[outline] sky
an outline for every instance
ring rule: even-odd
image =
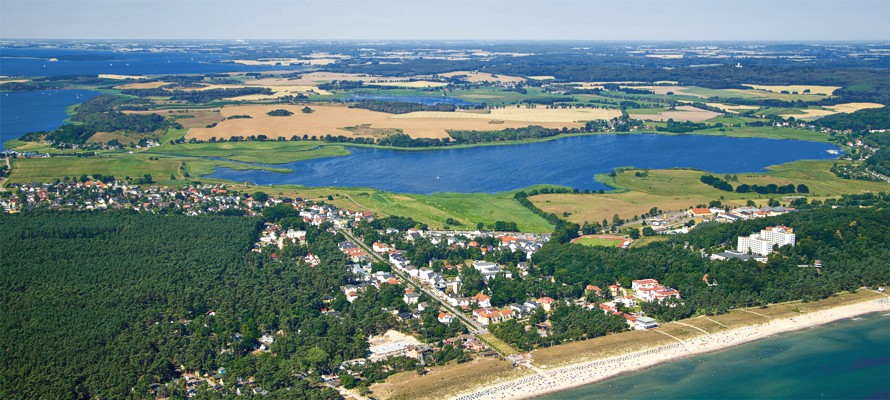
[[[890,0],[471,0],[44,0],[0,0],[0,38],[95,39],[243,39],[354,40],[587,40],[806,41],[849,40],[890,41]]]

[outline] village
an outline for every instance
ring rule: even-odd
[[[341,389],[344,374],[362,379],[362,370],[403,358],[415,360],[422,369],[447,347],[465,359],[476,357],[508,357],[518,364],[524,362],[523,356],[492,345],[491,327],[514,319],[542,337],[548,337],[552,328],[550,317],[556,307],[569,306],[625,319],[627,330],[644,330],[658,327],[658,321],[642,312],[642,304],[649,302],[677,305],[683,300],[679,291],[648,278],[632,280],[629,288],[618,282],[603,288],[589,283],[581,297],[555,298],[544,296],[503,304],[492,303],[495,291],[492,281],[528,277],[531,257],[551,238],[549,234],[468,230],[432,230],[425,227],[369,227],[376,215],[367,211],[350,211],[310,200],[242,193],[222,185],[195,185],[176,189],[151,185],[146,188],[120,181],[80,180],[67,182],[19,185],[0,199],[4,212],[11,213],[40,208],[76,210],[123,209],[155,213],[257,215],[269,207],[284,206],[295,211],[303,223],[299,226],[284,226],[266,222],[252,250],[277,260],[283,257],[287,247],[306,247],[308,226],[320,227],[343,237],[336,247],[348,258],[352,281],[339,288],[346,301],[352,304],[370,287],[396,286],[401,294],[403,306],[381,310],[402,322],[404,328],[369,338],[367,357],[344,361],[338,374],[322,376],[324,384]],[[731,209],[713,207],[691,209],[680,213],[664,214],[647,219],[646,223],[659,234],[679,233],[667,227],[690,218],[724,223],[784,214],[796,210],[782,207],[742,207]],[[779,226],[767,228],[748,237],[739,237],[737,249],[711,255],[711,260],[752,259],[763,262],[774,246],[795,245],[793,229]],[[183,370],[181,377],[190,395],[198,395],[197,387],[216,388],[223,386],[225,369],[215,373]],[[470,258],[456,260],[431,257],[420,265],[413,264],[408,250],[422,242],[456,254],[471,254]],[[413,335],[411,327],[425,322],[447,326],[450,336],[432,341],[421,341]],[[278,332],[263,332],[252,348],[256,353],[272,352]],[[297,257],[299,264],[309,268],[317,267],[322,261],[317,255],[302,250]],[[482,286],[474,292],[466,291],[464,278],[469,275],[481,278]],[[235,383],[239,390],[261,395],[263,389],[249,381]],[[338,311],[329,306],[317,311],[334,318],[340,318]],[[323,303],[330,305],[336,296],[330,296]],[[431,312],[435,319],[424,318]],[[233,336],[233,344],[241,339]]]

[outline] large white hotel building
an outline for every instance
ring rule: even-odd
[[[747,237],[740,236],[738,239],[737,251],[745,253],[749,253],[765,256],[772,252],[774,245],[782,246],[789,245],[794,246],[796,242],[796,238],[792,228],[781,226],[768,227],[760,232]]]

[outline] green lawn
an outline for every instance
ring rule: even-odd
[[[352,196],[353,200],[365,208],[382,214],[408,216],[434,227],[443,227],[447,218],[452,218],[463,225],[451,225],[457,229],[475,229],[477,223],[492,224],[497,221],[516,222],[520,230],[529,232],[549,232],[554,227],[540,217],[519,204],[513,197],[512,193],[487,194],[481,193],[477,194],[447,193],[430,195],[396,194],[379,192],[365,192]]]
[[[165,145],[147,150],[145,153],[158,154],[166,154],[196,157],[217,157],[242,162],[271,164],[278,164],[317,158],[349,155],[349,151],[341,146],[331,145],[316,141],[248,141],[244,142],[200,143]]]
[[[18,159],[12,160],[12,173],[10,177],[10,182],[20,182],[49,181],[66,176],[73,177],[78,177],[84,174],[90,175],[96,173],[123,178],[127,176],[134,177],[140,177],[146,174],[150,174],[157,179],[169,179],[170,174],[177,175],[180,161],[171,159],[147,160],[147,157],[98,156],[81,158],[69,157]]]
[[[585,237],[575,240],[573,243],[590,246],[616,247],[622,243],[622,240],[609,239],[590,237]]]

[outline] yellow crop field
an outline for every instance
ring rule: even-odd
[[[830,109],[835,111],[839,113],[851,113],[865,109],[876,108],[881,108],[885,106],[879,103],[857,102],[852,103],[847,103],[839,104],[832,106],[825,106],[824,108]]]
[[[797,92],[799,94],[804,94],[805,90],[809,90],[808,94],[831,96],[834,91],[842,87],[832,86],[806,85],[766,85],[744,84],[743,86],[752,87],[750,88],[776,93],[786,92],[791,93]]]
[[[449,77],[465,75],[467,81],[475,83],[486,82],[514,83],[523,82],[527,79],[520,77],[504,75],[496,75],[485,73],[462,71],[457,71],[441,74],[438,76]]]
[[[250,118],[224,120],[213,128],[197,127],[190,129],[188,136],[202,139],[257,135],[261,134],[271,137],[299,135],[342,135],[350,137],[370,137],[381,131],[401,131],[415,138],[448,138],[447,130],[467,130],[490,131],[538,125],[548,128],[570,128],[583,126],[583,121],[621,116],[618,110],[586,109],[540,109],[528,108],[492,110],[491,114],[460,112],[419,112],[399,115],[341,106],[310,106],[314,112],[306,114],[301,111],[303,105],[245,105],[223,107],[220,112],[223,118],[233,115],[250,115]],[[287,109],[295,114],[285,117],[272,117],[265,113],[275,109]]]
[[[852,113],[860,110],[874,108],[882,108],[884,105],[877,103],[856,102],[858,103],[845,103],[832,106],[825,106],[821,108],[815,108],[799,109],[804,114],[782,114],[781,116],[785,118],[794,117],[797,119],[807,120],[811,120],[830,115],[841,113]]]

